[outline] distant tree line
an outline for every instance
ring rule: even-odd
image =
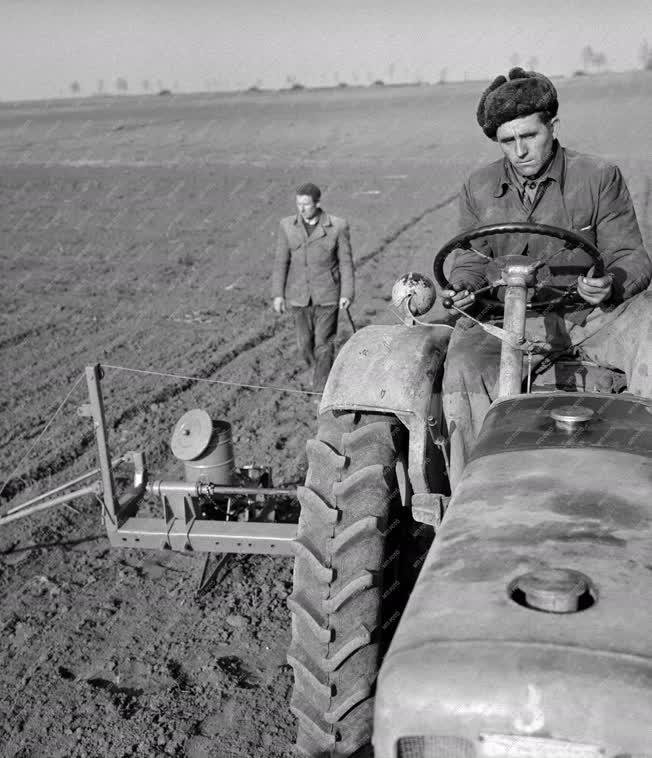
[[[129,84],[126,77],[117,77],[114,82],[114,90],[120,93],[125,93],[129,92]],[[74,95],[79,95],[82,91],[82,86],[78,80],[74,80],[69,85],[70,92]],[[96,88],[94,94],[105,94],[105,79],[98,79],[96,83]],[[141,90],[147,94],[152,90],[152,85],[149,79],[143,79],[141,82]],[[158,80],[158,92],[170,92],[166,90],[161,80]],[[178,84],[175,83],[175,88],[178,88]]]
[[[607,64],[607,58],[604,52],[594,50],[591,45],[585,45],[581,51],[582,69],[575,71],[575,75],[604,71]],[[639,51],[639,59],[642,69],[652,72],[652,48],[646,40],[642,41]],[[530,70],[536,69],[539,61],[535,55],[522,59],[519,53],[514,52],[510,57],[509,61],[512,67],[520,66],[521,62]],[[306,88],[292,75],[287,75],[285,82],[287,89],[298,91]],[[115,90],[120,93],[127,93],[129,89],[128,79],[124,77],[117,77],[114,83]],[[82,86],[77,79],[68,84],[71,94],[76,96],[81,94]],[[382,86],[386,81],[375,77],[371,72],[367,72],[368,83],[373,86]],[[334,72],[333,79],[335,86],[342,88],[349,86],[341,78],[339,72]],[[390,63],[387,67],[387,80],[391,82],[394,78],[396,71],[396,64]],[[152,84],[149,79],[142,79],[141,84],[141,90],[147,94],[152,90]],[[448,75],[448,69],[444,67],[440,72],[438,84],[446,84]],[[103,79],[98,79],[95,94],[105,94],[105,83]],[[263,86],[262,80],[258,79],[247,91],[254,92],[261,91]],[[161,80],[157,80],[157,91],[161,94],[170,94],[170,90],[166,88]],[[206,85],[208,89],[216,88],[219,83],[217,79],[213,78],[206,81]],[[352,72],[352,82],[357,83],[360,79],[358,72]],[[421,75],[415,74],[416,81],[421,81]],[[175,90],[179,90],[178,83],[175,82]]]

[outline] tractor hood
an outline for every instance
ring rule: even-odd
[[[541,395],[511,398],[492,405],[471,460],[454,495],[383,664],[377,688],[374,742],[377,758],[395,757],[398,738],[421,737],[461,740],[459,756],[599,756],[590,746],[605,748],[604,758],[652,754],[652,415],[646,401],[591,395]],[[591,422],[570,430],[559,427],[550,414],[570,404],[593,411]],[[550,581],[556,573],[584,579],[576,612],[562,612],[577,586]],[[501,753],[495,744],[518,737],[524,746],[520,752]],[[436,752],[410,752],[410,746],[403,755],[440,755]],[[555,743],[575,743],[578,747],[553,747]]]

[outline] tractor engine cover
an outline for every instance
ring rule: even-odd
[[[633,397],[582,393],[538,393],[499,400],[490,409],[470,461],[455,492],[384,661],[377,686],[374,743],[376,757],[453,755],[468,756],[502,755],[497,746],[511,743],[523,747],[513,755],[587,756],[648,755],[652,744],[652,408],[649,401]],[[417,745],[440,745],[443,752],[423,752]]]

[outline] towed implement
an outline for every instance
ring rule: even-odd
[[[178,421],[171,436],[170,447],[175,457],[183,466],[183,478],[153,479],[147,471],[145,456],[142,451],[131,451],[112,458],[102,392],[103,368],[98,364],[85,369],[89,401],[78,408],[78,414],[92,421],[96,442],[98,467],[38,497],[16,506],[0,518],[0,526],[45,509],[64,504],[82,496],[95,495],[101,504],[102,518],[111,547],[129,547],[142,549],[191,551],[208,554],[199,588],[199,594],[207,592],[218,579],[226,556],[232,553],[290,555],[297,525],[277,518],[277,509],[286,507],[297,496],[294,489],[273,487],[271,468],[257,464],[235,467],[231,426],[227,421],[212,419],[206,411],[198,408],[187,411]],[[156,511],[143,507],[153,495],[160,505]],[[84,486],[70,489],[84,482]]]

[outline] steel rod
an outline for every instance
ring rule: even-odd
[[[498,398],[507,397],[521,393],[522,379],[523,355],[521,350],[510,345],[503,340],[501,348],[499,384]],[[517,341],[524,341],[524,333],[527,291],[525,286],[510,285],[506,288],[505,295],[503,329]]]
[[[282,488],[243,487],[213,484],[209,482],[202,482],[190,483],[182,481],[169,481],[157,480],[147,483],[146,490],[156,495],[168,494],[184,494],[197,496],[204,495],[253,495],[276,496],[296,496],[296,489]]]
[[[115,491],[107,433],[103,401],[100,383],[101,379],[101,369],[99,365],[86,366],[85,372],[96,439],[99,465],[101,473],[103,489],[102,498],[107,511],[110,518],[117,522],[117,516],[115,504]]]
[[[19,512],[0,517],[0,526],[14,521],[45,509],[68,502],[71,500],[90,494],[98,494],[98,489],[96,485],[91,485],[75,491],[71,493],[67,493],[44,503],[36,504],[28,508],[24,508]]]
[[[30,500],[15,506],[7,511],[8,515],[19,511],[30,506],[63,490],[101,473],[100,468],[97,467],[71,480],[37,496]],[[115,459],[110,463],[113,469],[120,463],[128,459],[124,456]]]

